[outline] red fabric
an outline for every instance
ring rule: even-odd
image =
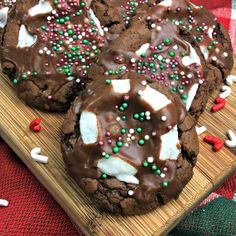
[[[66,214],[46,190],[42,186],[15,154],[10,149],[0,137],[0,199],[5,199],[9,201],[8,207],[0,207],[0,235],[5,235],[9,236],[14,235],[67,235],[73,236],[78,234]]]
[[[5,199],[9,201],[9,207],[0,207],[0,235],[5,235],[9,236],[14,235],[69,235],[71,236],[81,234],[77,232],[65,213],[50,195],[34,177],[20,160],[0,138],[0,199]],[[205,6],[210,9],[225,26],[229,30],[232,39],[236,39],[236,27],[234,27],[235,21],[231,19],[231,9],[233,5],[231,0],[216,0],[212,1],[200,0],[193,0],[194,3]],[[233,199],[234,192],[236,189],[236,174],[235,174],[225,182],[216,192],[217,194],[222,195],[230,199]],[[217,196],[216,194],[212,194],[212,199]],[[236,0],[233,0],[235,7],[236,9]],[[236,49],[236,41],[233,42]],[[205,201],[211,200],[211,199],[210,198]]]

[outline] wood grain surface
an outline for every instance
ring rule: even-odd
[[[127,236],[132,235],[138,236],[157,235],[164,235],[168,232],[199,203],[218,186],[230,175],[236,171],[236,157],[228,148],[224,147],[220,152],[216,153],[212,151],[212,147],[202,141],[204,135],[200,136],[200,153],[193,177],[180,195],[178,199],[172,201],[166,205],[155,210],[148,214],[140,216],[127,217],[115,216],[99,211],[77,186],[73,180],[66,173],[65,168],[60,151],[60,129],[63,119],[63,115],[59,114],[51,114],[37,111],[26,106],[17,98],[11,85],[1,74],[0,77],[0,117],[0,134],[42,184],[63,208],[74,223],[87,235],[99,235],[116,236],[123,235]],[[199,125],[205,125],[208,129],[207,133],[214,135],[226,140],[226,134],[229,128],[236,131],[236,83],[233,87],[233,93],[227,100],[227,105],[225,109],[212,115],[210,109],[217,94],[213,94],[209,102],[206,110],[199,121]],[[45,165],[34,162],[30,155],[30,151],[35,147],[41,147],[43,155],[49,156],[49,163]],[[36,134],[30,131],[28,127],[30,122],[37,117],[42,118],[42,131]],[[236,74],[236,67],[233,73]]]

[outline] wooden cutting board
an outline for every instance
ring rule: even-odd
[[[0,134],[42,184],[51,194],[63,208],[74,223],[87,235],[99,235],[114,236],[123,235],[127,236],[132,235],[138,236],[155,235],[164,235],[177,225],[180,220],[184,217],[198,204],[230,175],[236,171],[236,157],[230,149],[224,147],[220,152],[216,153],[212,151],[212,147],[202,141],[204,135],[200,136],[200,153],[197,164],[194,170],[194,175],[192,179],[184,189],[177,200],[172,201],[166,205],[155,210],[148,214],[140,216],[127,217],[115,216],[99,211],[76,185],[66,172],[60,151],[60,129],[63,119],[63,115],[57,114],[51,114],[37,111],[26,106],[17,98],[11,85],[1,74],[0,77],[0,117]],[[227,105],[225,109],[214,114],[210,113],[210,109],[217,94],[212,95],[205,112],[200,119],[199,125],[205,125],[208,129],[207,133],[214,135],[226,140],[226,134],[229,128],[236,131],[236,85],[234,85],[232,94],[227,100]],[[49,156],[49,163],[45,165],[34,162],[30,155],[30,151],[35,147],[41,147],[43,155]],[[41,132],[37,134],[31,132],[28,127],[30,122],[37,117],[41,117],[43,128]],[[236,74],[236,66],[233,73]]]

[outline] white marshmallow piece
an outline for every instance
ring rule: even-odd
[[[0,28],[4,28],[6,26],[7,22],[9,8],[7,7],[2,7],[4,8],[0,9]]]
[[[111,83],[113,87],[113,89],[115,93],[124,94],[129,92],[131,88],[130,84],[130,80],[128,79],[124,79],[126,80],[112,80]]]
[[[101,24],[99,20],[94,13],[92,9],[90,9],[89,12],[91,18],[94,22],[98,29],[99,34],[102,36],[104,36],[104,31],[101,26]]]
[[[192,46],[191,44],[186,41],[184,42],[187,44],[188,44],[190,51],[190,52],[189,56],[184,56],[182,59],[182,61],[183,65],[187,67],[188,66],[195,63],[199,65],[201,64],[201,61],[196,51]]]
[[[177,126],[174,127],[174,128],[167,133],[161,136],[161,145],[160,156],[160,160],[177,160],[181,150],[177,148],[177,145],[179,145],[178,132]]]
[[[204,126],[200,126],[202,127],[196,127],[196,131],[198,136],[206,132],[207,130],[208,129]]]
[[[115,177],[119,180],[128,183],[135,184],[139,184],[139,180],[134,176],[137,172],[137,169],[128,163],[117,157],[115,157],[111,156],[109,159],[105,159],[105,158],[99,160],[97,166],[100,170],[102,172],[110,176],[114,176]]]
[[[52,7],[48,1],[40,0],[39,1],[39,3],[28,10],[28,14],[32,17],[40,14],[46,14],[52,12],[53,8]]]
[[[86,111],[84,111],[81,113],[80,122],[80,130],[82,139],[85,144],[93,144],[97,142],[98,136],[98,124],[96,115],[94,113]]]
[[[234,75],[229,75],[226,79],[226,84],[230,86],[234,85],[232,84],[236,82],[236,76]]]
[[[172,102],[164,95],[158,91],[154,89],[147,85],[145,89],[140,93],[141,98],[152,107],[154,111],[157,111],[163,108]]]
[[[10,204],[9,203],[8,201],[4,199],[0,199],[0,207],[6,207]]]
[[[32,149],[31,152],[31,156],[33,159],[34,160],[37,162],[45,164],[49,163],[48,162],[48,157],[46,156],[41,155],[41,148],[37,147],[36,147]]]
[[[229,97],[232,91],[232,89],[228,86],[223,86],[221,90],[222,92],[219,96],[220,98],[224,98],[224,99],[228,97],[228,95]]]
[[[232,148],[236,147],[236,137],[235,133],[231,130],[228,130],[227,134],[229,138],[230,139],[225,141],[225,145],[230,148]]]
[[[145,43],[147,44],[143,44],[136,52],[135,51],[136,55],[140,56],[141,54],[145,54],[149,48],[150,46],[150,44],[149,43]]]
[[[213,28],[209,27],[208,32],[209,37],[213,40],[215,39],[213,39],[213,35],[214,29]]]
[[[207,60],[209,56],[209,51],[206,46],[200,46],[200,49],[203,54],[205,59]]]
[[[21,25],[19,32],[18,39],[18,43],[17,47],[23,48],[25,47],[29,47],[36,43],[37,39],[37,36],[35,35],[33,36],[30,34],[29,33],[24,25]]]
[[[186,106],[187,111],[189,110],[196,95],[197,91],[199,87],[199,84],[194,84],[191,88],[188,94],[188,96]]]
[[[165,0],[161,2],[157,5],[168,7],[170,7],[172,4],[172,0]]]

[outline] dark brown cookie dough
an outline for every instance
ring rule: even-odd
[[[63,126],[62,147],[63,156],[69,172],[86,194],[90,196],[99,207],[117,214],[130,215],[144,213],[177,197],[192,176],[192,172],[198,152],[198,141],[194,126],[194,122],[190,116],[186,116],[186,111],[179,98],[172,93],[168,92],[164,86],[157,83],[148,83],[143,75],[137,78],[135,73],[128,73],[127,78],[101,81],[90,84],[86,90],[76,99],[68,113]]]
[[[2,44],[2,66],[3,72],[7,74],[15,85],[19,96],[28,104],[44,110],[59,111],[63,111],[67,109],[77,94],[83,89],[87,79],[87,70],[91,62],[95,60],[99,52],[104,45],[104,41],[94,21],[90,18],[85,1],[41,1],[35,0],[33,1],[18,1],[6,27]]]

